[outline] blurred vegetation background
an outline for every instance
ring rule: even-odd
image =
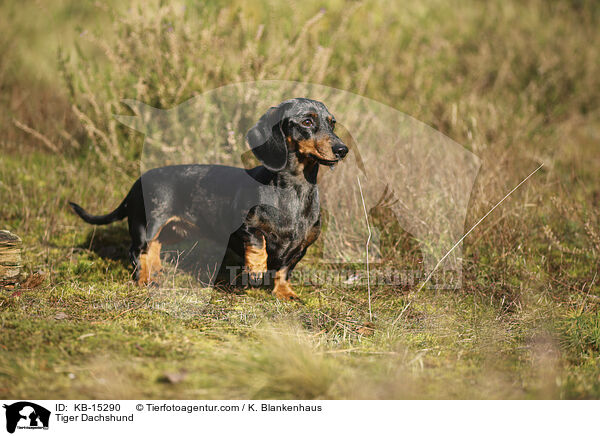
[[[144,2],[3,1],[0,10],[0,225],[24,238],[27,277],[42,276],[42,283],[0,293],[0,397],[137,398],[141,397],[212,398],[600,398],[600,287],[597,276],[600,250],[600,110],[600,12],[595,2],[582,0],[477,2],[431,0],[408,4],[372,0],[288,3],[272,1]],[[143,135],[117,123],[112,114],[130,114],[122,99],[136,99],[165,110],[203,92],[234,82],[274,79],[320,83],[373,98],[430,125],[475,153],[483,161],[468,211],[467,229],[541,162],[545,167],[464,241],[464,290],[450,293],[383,286],[374,290],[373,305],[376,321],[370,324],[364,283],[351,288],[307,287],[301,291],[306,306],[282,305],[259,291],[230,296],[207,288],[191,303],[185,293],[198,287],[190,282],[172,284],[180,305],[199,307],[194,316],[174,317],[171,310],[148,305],[149,291],[128,282],[126,229],[121,225],[91,231],[66,211],[66,200],[82,197],[91,211],[104,211],[117,204],[138,174]],[[414,243],[395,226],[384,222],[381,229],[393,241],[401,241],[393,255],[405,265],[415,261]]]

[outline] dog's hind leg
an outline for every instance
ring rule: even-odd
[[[160,257],[161,249],[161,244],[158,240],[153,240],[148,243],[147,248],[139,257],[139,267],[138,284],[143,285],[153,284],[155,278],[160,274],[161,268],[161,261]]]
[[[130,219],[128,220],[129,226],[129,231],[132,243],[131,244],[129,252],[130,260],[134,270],[134,280],[139,282],[140,278],[141,265],[140,262],[141,253],[147,249],[145,224],[139,221],[135,222]]]

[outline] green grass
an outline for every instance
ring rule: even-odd
[[[600,278],[600,228],[599,201],[600,81],[598,14],[592,2],[439,2],[397,6],[373,0],[347,6],[334,0],[321,12],[321,3],[308,1],[299,6],[259,1],[164,7],[101,8],[58,0],[45,3],[51,20],[35,20],[36,3],[3,3],[0,25],[5,35],[15,35],[12,45],[3,44],[0,53],[8,62],[0,70],[0,226],[20,235],[24,244],[24,279],[39,272],[45,277],[41,286],[0,291],[0,398],[600,398]],[[127,113],[119,100],[132,97],[166,109],[202,92],[228,83],[264,79],[302,80],[345,89],[381,101],[431,125],[480,156],[482,164],[469,205],[466,229],[541,162],[546,166],[465,239],[463,288],[458,291],[417,290],[415,286],[379,286],[372,289],[373,330],[363,328],[370,325],[366,286],[297,286],[305,305],[276,301],[267,290],[249,289],[235,294],[204,288],[186,276],[169,277],[160,290],[132,284],[127,258],[128,234],[124,223],[93,229],[68,212],[67,200],[79,200],[92,211],[107,211],[117,204],[137,175],[142,135],[111,123],[113,113]],[[383,216],[379,224],[387,247],[403,242],[385,255],[392,264],[412,265],[418,257],[416,242]],[[46,144],[13,125],[13,118],[43,134]],[[319,266],[314,250],[299,266],[305,270]]]

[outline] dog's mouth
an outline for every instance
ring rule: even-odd
[[[319,164],[332,167],[336,165],[340,160],[341,159],[337,159],[331,160],[321,158],[313,154],[314,155],[311,155]]]

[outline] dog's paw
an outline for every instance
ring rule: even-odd
[[[284,301],[290,301],[303,302],[299,296],[293,291],[289,283],[278,283],[275,287],[273,291],[273,295],[277,298]]]
[[[265,280],[267,276],[267,275],[266,265],[264,270],[248,270],[247,268],[246,272],[248,279],[248,284],[251,286],[261,286],[265,284]]]

